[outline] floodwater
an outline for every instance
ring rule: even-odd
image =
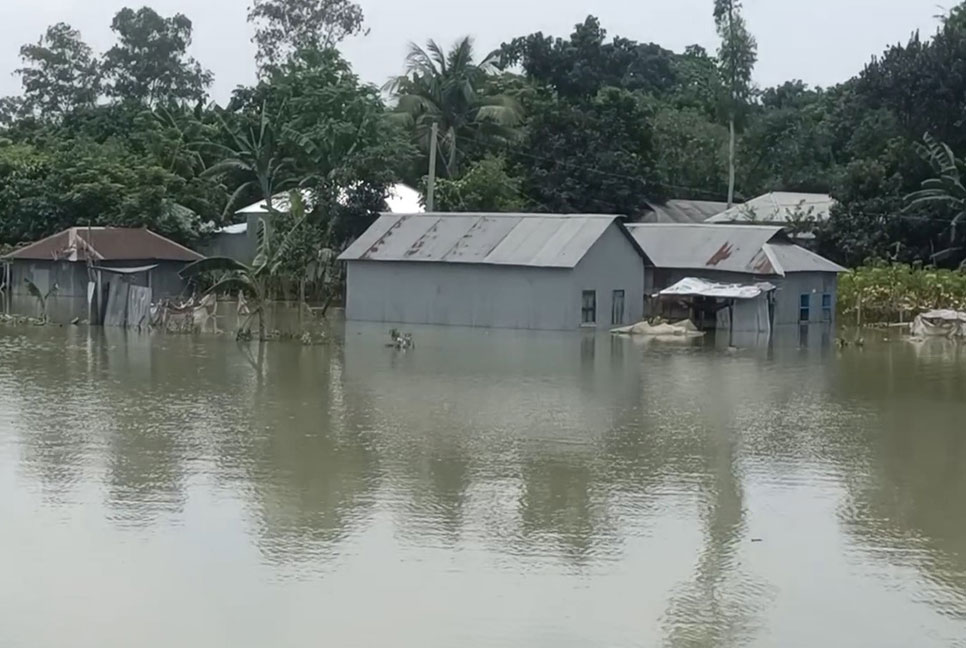
[[[325,347],[272,343],[259,355],[246,356],[233,341],[66,328],[0,328],[0,647],[218,646],[458,647],[719,646],[966,646],[966,346],[869,340],[865,347],[836,350],[825,334],[778,342],[772,350],[727,352],[696,345],[651,343],[576,334],[417,328],[414,351],[387,349],[385,327],[349,327]]]

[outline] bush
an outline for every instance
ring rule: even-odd
[[[839,280],[838,299],[838,312],[849,319],[858,319],[861,304],[861,322],[885,322],[908,321],[918,313],[933,309],[966,310],[966,272],[896,263],[878,263],[857,268],[841,275]]]

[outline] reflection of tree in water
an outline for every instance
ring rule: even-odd
[[[3,330],[0,346],[6,380],[1,380],[4,416],[18,433],[21,456],[19,463],[30,475],[39,479],[45,496],[58,500],[67,496],[75,484],[81,481],[98,448],[98,441],[91,427],[91,402],[86,390],[77,387],[86,383],[88,367],[86,347],[72,336],[66,345],[61,337],[53,340],[50,329]]]
[[[740,645],[751,639],[755,630],[753,615],[762,603],[764,588],[742,574],[738,562],[737,555],[744,530],[744,516],[742,488],[735,464],[735,449],[731,440],[719,439],[712,442],[702,488],[701,502],[705,544],[697,563],[693,581],[679,588],[672,598],[665,616],[667,643],[671,646],[715,647]]]
[[[422,544],[432,537],[443,540],[449,544],[454,544],[459,540],[464,522],[464,510],[467,492],[471,481],[469,456],[456,443],[449,447],[430,447],[420,451],[410,452],[399,466],[405,471],[411,495],[406,505],[405,534]]]
[[[600,557],[614,547],[608,547],[608,542],[613,543],[613,529],[609,529],[606,501],[595,496],[595,479],[591,456],[585,452],[561,453],[525,459],[521,471],[523,486],[520,505],[522,539],[529,550],[544,555],[551,553],[551,546],[555,547],[559,554],[578,564],[583,564]]]
[[[758,627],[758,616],[768,600],[768,587],[742,570],[738,556],[745,537],[745,508],[742,478],[739,467],[742,444],[746,442],[750,426],[761,414],[760,401],[776,395],[764,395],[765,386],[759,383],[756,363],[744,359],[709,362],[671,356],[666,363],[648,374],[643,387],[648,394],[649,408],[641,414],[654,450],[662,459],[648,459],[655,468],[669,473],[674,480],[697,478],[700,489],[698,499],[704,544],[699,553],[692,579],[674,590],[663,619],[666,642],[669,646],[708,647],[743,645],[752,639]],[[747,410],[754,419],[745,421],[742,403],[756,403]],[[689,492],[693,482],[675,484],[683,492]]]
[[[862,359],[844,359],[840,398],[868,412],[846,437],[848,443],[837,443],[835,460],[852,468],[845,473],[848,498],[841,510],[842,523],[876,559],[918,570],[932,585],[924,595],[938,612],[966,619],[966,424],[966,367],[941,355],[930,358],[911,345],[896,345],[879,355]]]
[[[221,452],[228,454],[222,460],[242,466],[244,483],[257,517],[257,543],[269,559],[283,562],[306,559],[330,553],[332,544],[345,538],[372,503],[378,476],[377,458],[364,435],[365,412],[345,408],[341,382],[342,360],[336,349],[322,350],[279,345],[271,348],[264,382],[260,380],[252,398],[251,419],[241,433],[244,438],[232,444],[221,438]]]

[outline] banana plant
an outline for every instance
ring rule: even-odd
[[[299,192],[293,191],[290,195],[292,215],[296,218],[293,227],[277,242],[264,218],[260,219],[256,254],[250,266],[228,257],[211,257],[197,261],[185,267],[180,273],[182,278],[189,279],[205,273],[219,273],[220,277],[204,294],[242,292],[248,300],[250,311],[247,319],[238,332],[239,337],[249,332],[252,319],[258,317],[259,341],[266,341],[265,310],[272,288],[284,274],[284,262],[305,219],[305,207]]]
[[[45,325],[48,321],[47,306],[48,299],[58,291],[59,287],[56,282],[44,293],[30,278],[25,278],[24,282],[29,293],[37,300],[40,312],[40,319]]]
[[[962,158],[957,158],[949,146],[937,140],[928,133],[924,135],[922,143],[917,144],[917,152],[930,166],[936,175],[922,182],[921,189],[906,196],[906,210],[925,204],[944,204],[954,211],[948,227],[949,237],[946,247],[932,255],[932,261],[937,262],[959,261],[960,267],[966,269],[966,239],[963,228],[966,223],[966,189],[962,177],[966,162]]]

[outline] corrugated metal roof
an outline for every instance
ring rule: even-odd
[[[747,222],[764,223],[788,223],[796,213],[813,218],[818,221],[823,221],[829,218],[831,207],[836,203],[829,194],[786,192],[771,192],[735,206],[707,219],[711,223]]]
[[[340,256],[340,260],[423,261],[573,268],[618,216],[611,215],[559,215],[492,213],[431,213],[427,214],[384,214]]]
[[[16,250],[4,258],[13,259],[88,261],[110,261],[151,260],[192,261],[203,259],[202,255],[145,228],[75,227],[66,230]]]
[[[772,226],[725,224],[629,224],[628,230],[654,265],[659,268],[716,270],[758,275],[774,275],[783,276],[788,272],[842,272],[843,268],[791,242],[780,226]]]
[[[765,252],[764,245],[783,231],[777,226],[680,224],[630,224],[627,228],[654,265],[660,268],[695,269],[699,268],[764,275],[782,274]]]
[[[803,247],[790,243],[778,241],[772,241],[765,245],[768,251],[782,269],[786,272],[846,272],[847,269]]]
[[[723,212],[727,209],[727,203],[723,202],[677,199],[670,199],[663,204],[649,203],[650,212],[645,214],[641,220],[646,223],[703,223],[709,218]]]

